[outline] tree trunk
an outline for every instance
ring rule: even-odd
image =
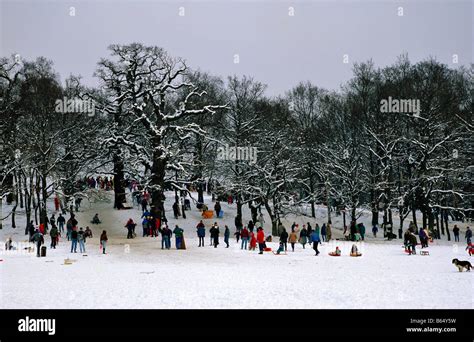
[[[114,179],[114,209],[120,209],[124,208],[123,203],[126,203],[126,197],[124,179],[124,163],[120,153],[120,151],[116,150],[113,155]]]

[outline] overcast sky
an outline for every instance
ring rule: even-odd
[[[17,53],[28,59],[44,56],[52,60],[63,80],[69,74],[82,75],[85,84],[96,85],[93,73],[99,58],[108,55],[107,46],[111,44],[136,42],[163,47],[172,55],[185,58],[190,66],[222,76],[233,75],[249,75],[268,85],[267,95],[282,94],[300,81],[309,80],[321,87],[336,89],[351,76],[351,63],[358,61],[373,60],[378,67],[393,63],[400,54],[407,52],[412,63],[432,56],[452,67],[472,63],[473,51],[473,4],[471,0],[424,1],[420,0],[402,1],[200,1],[91,1],[78,1],[0,0],[0,51],[2,56]],[[452,64],[452,54],[459,55],[459,64]],[[343,64],[343,54],[349,55],[349,64]],[[234,54],[239,54],[240,64],[234,64]],[[178,16],[181,5],[185,10],[185,16]],[[75,16],[70,15],[70,6],[75,7]],[[294,16],[289,15],[289,6],[294,7]],[[399,6],[403,6],[403,16],[398,15]]]

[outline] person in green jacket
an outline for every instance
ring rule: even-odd
[[[55,226],[53,226],[50,231],[51,243],[50,249],[51,248],[57,249],[56,248],[57,242],[58,240],[59,232],[57,227]]]
[[[176,244],[176,249],[181,249],[182,242],[183,236],[183,234],[184,230],[177,225],[176,226],[173,231],[174,236],[175,234]]]

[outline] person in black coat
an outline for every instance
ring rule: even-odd
[[[217,248],[217,246],[219,243],[219,232],[220,234],[219,227],[216,225],[214,225],[210,230],[210,235],[213,242],[214,248]]]
[[[282,228],[282,231],[280,235],[280,243],[282,243],[284,247],[285,252],[287,252],[287,244],[289,235],[288,234],[285,228]]]

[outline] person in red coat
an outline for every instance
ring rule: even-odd
[[[263,254],[264,247],[265,243],[265,236],[264,232],[262,228],[258,228],[257,231],[257,241],[259,245],[259,254]]]
[[[254,233],[252,231],[250,234],[250,246],[249,250],[255,250],[256,248],[257,240]]]
[[[54,199],[55,210],[58,211],[59,211],[60,204],[59,199],[60,198],[56,197]]]

